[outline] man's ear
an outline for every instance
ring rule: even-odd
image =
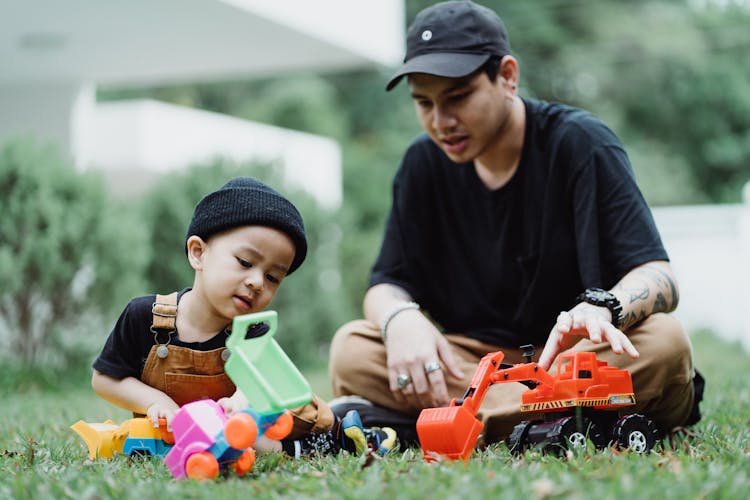
[[[188,239],[186,244],[187,248],[187,257],[192,268],[197,271],[202,269],[202,262],[205,251],[207,247],[207,243],[203,239],[195,235],[191,235]]]
[[[506,55],[501,60],[498,73],[507,83],[514,92],[517,89],[520,76],[520,73],[517,60],[511,55]]]

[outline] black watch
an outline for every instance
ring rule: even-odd
[[[616,296],[609,292],[600,288],[588,288],[575,299],[579,302],[585,302],[593,305],[606,307],[610,311],[612,319],[611,322],[614,327],[619,328],[623,321],[622,308],[620,301]]]

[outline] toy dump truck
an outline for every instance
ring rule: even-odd
[[[166,419],[159,419],[160,427],[154,428],[150,420],[142,417],[129,419],[118,425],[111,420],[99,423],[91,423],[81,420],[70,426],[83,440],[87,446],[90,460],[101,458],[112,459],[117,453],[132,456],[141,455],[165,456],[174,442],[173,434],[167,431]]]
[[[165,463],[175,478],[215,479],[221,471],[233,470],[238,476],[243,476],[253,468],[255,460],[255,452],[252,447],[259,435],[264,434],[271,439],[281,440],[292,430],[293,420],[289,411],[264,415],[249,407],[228,417],[216,402],[207,399],[189,403],[180,408],[172,422],[174,437],[174,445],[165,456]]]
[[[515,427],[508,440],[508,447],[515,452],[521,452],[531,446],[551,450],[584,448],[589,438],[598,449],[612,443],[639,453],[646,453],[652,449],[657,439],[656,426],[643,415],[635,414],[621,416],[619,410],[636,404],[630,372],[609,366],[592,352],[571,353],[559,356],[556,375],[552,375],[532,360],[533,346],[523,346],[526,362],[513,365],[501,363],[505,355],[500,351],[488,354],[482,358],[462,399],[453,399],[448,407],[426,409],[421,412],[416,425],[425,460],[432,461],[442,458],[468,460],[483,426],[475,416],[490,386],[497,383],[516,382],[524,383],[530,388],[522,394],[521,413],[543,414],[544,419],[523,421]]]
[[[227,374],[247,398],[254,409],[262,414],[279,412],[305,405],[313,399],[312,389],[306,379],[274,339],[278,325],[278,316],[275,310],[237,316],[233,320],[232,334],[227,338],[226,345],[231,354],[224,367]],[[268,325],[268,332],[258,337],[248,337],[248,329],[251,325],[264,324]]]
[[[221,469],[233,468],[238,476],[243,476],[252,469],[255,461],[255,454],[252,448],[257,436],[257,427],[251,416],[244,414],[235,415],[232,419],[227,418],[222,408],[213,400],[201,400],[184,405],[176,414],[172,422],[175,444],[165,457],[165,462],[175,478],[213,479],[217,477]]]

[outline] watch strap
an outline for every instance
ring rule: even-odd
[[[590,304],[607,308],[611,314],[611,324],[617,328],[621,326],[623,321],[622,306],[619,300],[615,295],[608,291],[600,288],[588,288],[576,298],[578,302],[585,302]]]

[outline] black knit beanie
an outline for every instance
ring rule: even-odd
[[[186,236],[186,240],[193,235],[199,236],[204,240],[217,233],[240,226],[251,225],[269,226],[286,233],[294,243],[296,251],[295,256],[287,275],[297,269],[304,260],[307,252],[307,244],[303,219],[294,205],[274,189],[253,178],[247,177],[239,177],[231,180],[217,190],[203,197],[196,206]]]

